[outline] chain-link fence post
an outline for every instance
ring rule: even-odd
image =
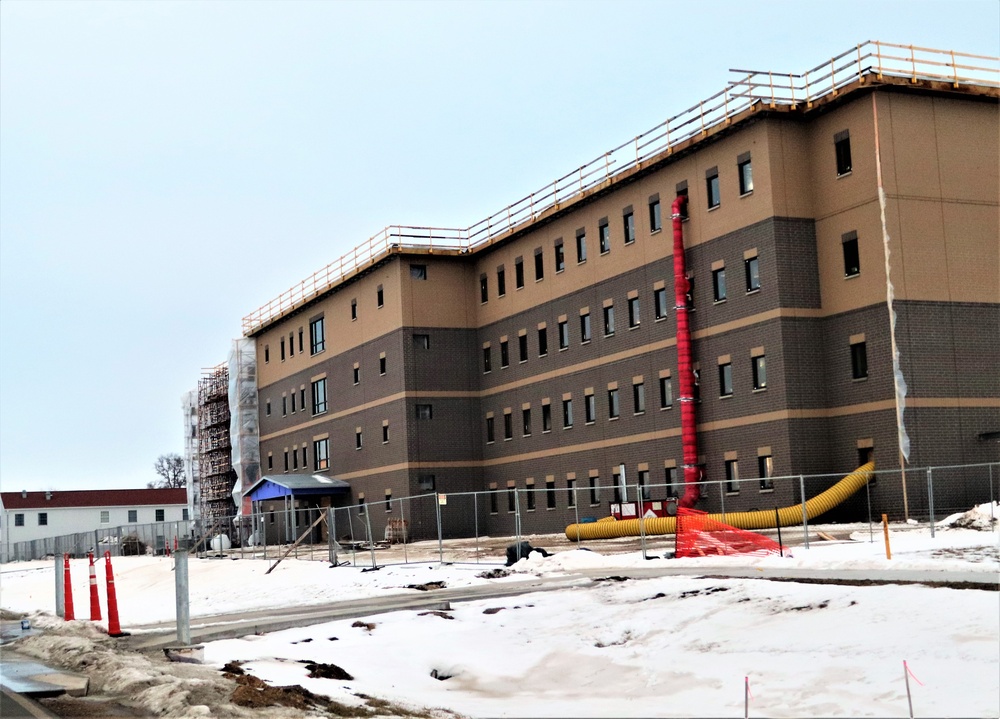
[[[476,563],[479,564],[479,542],[478,519],[478,492],[473,493],[474,506],[475,540]]]
[[[874,544],[874,537],[872,517],[871,506],[870,486],[871,478],[869,478],[865,483],[866,495],[867,513],[870,537],[870,543]]]
[[[927,476],[927,482],[928,502],[931,539],[935,538],[935,519],[934,504],[933,481],[933,473],[932,468],[928,468],[926,472]]]
[[[516,544],[518,548],[516,556],[520,560],[521,532],[521,519],[520,510],[519,491],[515,486],[514,490],[515,510],[515,524]]]
[[[995,521],[994,508],[993,478],[993,466],[992,464],[988,466],[989,474],[990,507],[991,519],[991,528]]]
[[[808,517],[806,505],[806,494],[804,480],[804,475],[799,475],[800,489],[800,493],[802,505],[803,531],[804,547],[807,551],[809,548],[808,521]]]
[[[637,484],[636,487],[637,504],[639,516],[640,537],[642,556],[644,560],[648,560],[646,549],[645,518],[642,510],[643,506],[642,492],[641,485]]]
[[[399,499],[400,509],[400,515],[402,522],[402,530],[404,558],[404,564],[408,564],[407,546],[408,542],[408,527],[405,515],[405,506],[402,498]]]
[[[718,485],[720,492],[722,523],[725,524],[726,522],[725,495],[726,488],[724,484],[720,482]]]
[[[581,546],[580,525],[580,521],[578,505],[577,489],[575,483],[571,490],[573,497],[573,504],[575,519],[575,526],[577,530],[577,547]]]
[[[61,544],[58,537],[54,540],[55,590],[55,597],[56,615],[59,617],[65,617],[64,588],[64,582],[63,559],[62,552],[59,551]]]
[[[372,569],[376,569],[378,565],[376,559],[374,541],[370,519],[370,506],[367,506],[365,513],[365,519],[366,523],[368,540],[370,549],[372,564]]]

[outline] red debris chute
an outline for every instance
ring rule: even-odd
[[[682,225],[684,207],[687,201],[687,195],[678,195],[672,205],[672,216],[674,247],[673,253],[676,321],[677,325],[676,338],[681,416],[681,422],[685,492],[679,502],[679,507],[692,508],[700,498],[699,481],[703,478],[702,471],[698,466],[694,389],[694,377],[691,358],[691,342],[688,313],[688,294],[690,290],[690,283],[687,277]]]

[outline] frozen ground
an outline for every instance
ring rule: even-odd
[[[205,661],[216,668],[236,660],[247,672],[276,685],[297,684],[348,705],[369,706],[373,696],[412,706],[440,707],[468,716],[739,716],[743,710],[743,681],[748,676],[753,697],[749,713],[759,716],[907,716],[902,664],[905,659],[924,686],[911,682],[916,716],[1000,716],[1000,592],[892,585],[866,587],[687,577],[619,581],[597,581],[586,587],[459,604],[449,613],[399,612],[374,616],[359,626],[343,621],[207,644]],[[405,585],[442,580],[449,587],[511,580],[527,574],[555,576],[585,569],[614,570],[654,564],[635,553],[602,556],[596,552],[564,551],[546,559],[535,555],[516,564],[511,578],[485,579],[476,575],[491,567],[439,566],[433,561],[364,573],[354,568],[329,569],[325,563],[287,560],[266,577],[267,562],[191,559],[192,616],[283,607],[410,591]],[[1000,533],[990,526],[988,504],[965,517],[958,514],[940,523],[934,540],[925,527],[892,532],[893,560],[886,560],[880,535],[870,544],[867,528],[854,534],[860,541],[813,543],[809,551],[797,546],[793,558],[726,558],[668,561],[707,569],[721,565],[940,570],[944,581],[951,570],[974,571],[999,579]],[[116,583],[124,628],[173,618],[173,580],[169,560],[143,557],[115,559]],[[0,606],[18,613],[52,609],[52,562],[4,565],[0,577]],[[201,693],[181,702],[183,681],[170,693],[171,675],[144,658],[149,667],[134,672],[161,672],[161,694],[146,690],[145,708],[180,717],[191,704],[210,704]],[[87,631],[53,622],[52,633],[20,641],[25,650],[57,660],[70,654],[57,631],[71,632],[74,645],[96,640]],[[337,665],[354,677],[350,680],[310,678],[305,662]],[[74,588],[79,615],[87,610],[86,562],[74,565]],[[955,527],[971,518],[978,529]],[[216,705],[212,714],[229,716]]]

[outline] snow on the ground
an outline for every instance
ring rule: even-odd
[[[475,716],[720,716],[742,712],[744,675],[750,677],[753,716],[906,716],[907,709],[901,662],[905,659],[925,686],[913,683],[915,714],[941,716],[998,716],[1000,704],[1000,593],[901,585],[863,587],[687,577],[616,581],[503,599],[457,603],[448,616],[407,611],[373,616],[371,630],[343,621],[207,644],[205,660],[218,667],[229,661],[246,661],[245,670],[276,684],[297,684],[350,705],[360,693],[416,705],[442,707]],[[534,554],[516,564],[510,577],[490,580],[477,576],[490,565],[439,565],[436,561],[384,567],[376,573],[289,558],[267,576],[268,561],[189,558],[192,616],[297,606],[415,591],[405,585],[443,580],[449,588],[595,570],[612,576],[617,568],[672,566],[715,568],[722,566],[940,570],[942,582],[954,571],[1000,575],[1000,534],[985,505],[940,522],[932,539],[928,527],[898,527],[891,533],[892,559],[887,561],[880,531],[857,528],[849,542],[812,542],[809,550],[796,546],[791,557],[726,557],[648,561],[637,552],[603,556],[601,542],[588,543],[589,551],[563,551],[546,558]],[[123,629],[174,619],[174,581],[171,559],[148,557],[114,558],[116,585]],[[0,566],[0,607],[19,612],[51,612],[55,600],[52,560]],[[308,678],[302,659],[337,664],[354,676],[353,682]],[[72,561],[77,616],[87,617],[89,604],[86,559]],[[652,552],[662,554],[672,543],[660,537],[650,542]],[[105,608],[103,563],[97,569]],[[59,624],[35,616],[57,632]],[[841,534],[843,528],[811,527]]]

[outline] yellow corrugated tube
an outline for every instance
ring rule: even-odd
[[[810,520],[828,511],[844,501],[864,486],[870,479],[874,470],[874,462],[869,462],[846,476],[831,487],[805,502],[806,515]],[[565,531],[567,538],[571,541],[641,536],[640,519],[632,519],[615,521],[613,517],[606,517],[596,522],[570,524]],[[776,527],[776,518],[774,510],[760,510],[707,515],[712,519],[741,529],[756,530]],[[675,533],[675,517],[670,517],[644,519],[644,533],[649,536]],[[777,522],[782,526],[802,524],[802,504],[797,504],[777,510]]]

